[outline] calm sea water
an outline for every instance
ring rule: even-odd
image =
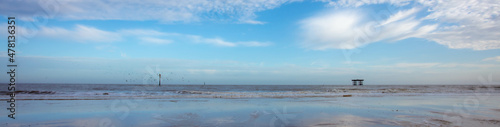
[[[136,85],[128,84],[16,84],[17,98],[20,99],[103,99],[150,98],[272,98],[295,97],[342,97],[343,95],[362,96],[407,96],[430,95],[453,95],[476,94],[500,94],[500,85],[366,85],[362,86],[342,85],[164,85],[160,86],[156,85],[144,85],[140,84]],[[3,96],[7,96],[8,92],[4,90],[0,91]]]

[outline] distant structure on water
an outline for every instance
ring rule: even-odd
[[[352,79],[353,84],[354,86],[358,84],[359,81],[359,85],[363,85],[363,83],[364,79]]]
[[[159,74],[159,86],[161,86],[161,74]]]

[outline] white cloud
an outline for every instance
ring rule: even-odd
[[[174,33],[166,33],[154,30],[146,29],[121,29],[123,30],[119,30],[116,32],[123,34],[123,35],[134,36],[167,36],[172,34],[176,34]]]
[[[454,49],[464,49],[462,48],[477,50],[500,49],[500,13],[500,3],[495,0],[421,0],[411,2],[407,0],[402,1],[394,0],[342,0],[336,1],[324,0],[320,0],[338,8],[336,9],[347,7],[359,7],[372,4],[389,4],[399,6],[404,6],[395,9],[404,8],[409,5],[416,6],[408,10],[398,10],[383,21],[372,23],[368,22],[351,25],[343,25],[336,21],[349,21],[343,19],[354,16],[347,14],[340,16],[332,17],[333,13],[329,15],[316,16],[302,21],[302,27],[304,31],[305,38],[304,43],[306,48],[319,50],[328,49],[350,49],[359,47],[366,44],[384,40],[395,41],[413,37],[423,38],[431,40]],[[365,17],[364,16],[359,14],[354,14],[358,20]],[[417,17],[418,13],[423,14],[428,14],[421,17]],[[386,10],[390,13],[394,10]],[[317,19],[318,21],[312,20]],[[433,22],[434,24],[428,23]]]
[[[192,74],[204,73],[207,74],[214,74],[218,71],[214,69],[187,69],[186,71]]]
[[[469,48],[477,50],[500,49],[500,24],[499,20],[500,10],[500,3],[495,0],[483,0],[479,1],[469,0],[460,1],[438,0],[432,1],[418,1],[429,8],[430,14],[425,17],[425,19],[434,20],[443,23],[454,23],[458,25],[455,25],[442,27],[440,30],[434,33],[424,36],[426,38],[455,49]]]
[[[304,39],[302,43],[304,47],[315,50],[336,49],[352,49],[371,43],[381,41],[395,41],[412,37],[420,37],[436,29],[437,25],[423,25],[420,20],[414,18],[419,9],[416,8],[406,10],[402,10],[391,16],[388,19],[378,22],[374,20],[370,20],[366,15],[359,11],[330,11],[302,20],[300,23]]]
[[[417,8],[413,8],[408,10],[403,11],[399,11],[399,12],[393,15],[392,15],[386,20],[380,24],[381,26],[394,22],[402,20],[411,16],[412,16],[420,10]]]
[[[99,29],[92,27],[81,25],[76,25],[75,29],[66,29],[58,27],[41,27],[39,36],[61,39],[71,42],[81,42],[85,43],[90,42],[117,42],[121,41],[126,40],[125,37],[133,39],[137,39],[140,43],[155,44],[169,44],[177,41],[181,42],[196,43],[201,43],[225,47],[236,47],[240,46],[245,47],[263,47],[271,45],[271,42],[248,41],[237,41],[235,42],[227,41],[221,38],[209,38],[196,35],[163,32],[154,30],[146,29],[125,29],[114,31],[108,31]]]
[[[483,59],[483,61],[493,61],[500,62],[500,56],[495,56],[497,57],[492,57]]]
[[[304,42],[306,48],[310,48],[320,50],[331,48],[351,49],[362,45],[358,42],[354,41],[354,37],[356,36],[357,24],[360,20],[359,12],[348,11],[335,13],[336,12],[331,12],[306,19],[300,22],[302,30],[304,31],[305,43]]]
[[[252,41],[248,41],[246,42],[236,42],[236,44],[244,46],[253,47],[265,47],[270,45],[273,43],[268,42],[264,42]]]
[[[326,2],[329,4],[327,5],[334,6],[351,7],[357,7],[365,5],[374,4],[379,4],[388,3],[396,5],[401,6],[409,4],[412,0],[316,0],[319,1]]]
[[[439,64],[440,63],[398,63],[393,66],[394,67],[400,67],[407,68],[405,67],[416,68],[426,68],[433,67]]]
[[[41,36],[44,36],[56,38],[63,38],[67,39],[71,41],[82,42],[114,42],[122,40],[122,36],[120,34],[112,32],[106,31],[91,27],[80,25],[76,25],[76,27],[75,28],[70,30],[58,27],[46,27],[42,26],[39,31]],[[21,28],[21,31],[25,29]]]
[[[212,45],[226,47],[235,47],[239,46],[252,47],[265,47],[270,45],[272,43],[266,42],[251,41],[235,42],[230,42],[220,38],[205,38],[200,36],[192,35],[184,35],[182,34],[178,36],[184,36],[190,38],[192,42],[199,43],[211,44]]]
[[[488,23],[495,22],[496,16],[500,14],[500,3],[496,0],[458,0],[460,1],[454,0],[419,0],[418,2],[423,5],[429,8],[428,11],[432,13],[426,16],[426,19],[435,19],[447,22],[464,23],[468,24],[473,23]]]
[[[384,68],[426,68],[435,67],[441,63],[395,63],[397,64],[389,65],[381,65],[373,66],[371,67]]]
[[[236,44],[232,42],[228,42],[223,40],[224,39],[216,38],[204,38],[200,36],[190,35],[186,35],[189,37],[195,42],[199,43],[203,43],[212,44],[218,46],[232,47],[236,46]]]
[[[255,20],[257,17],[255,13],[258,12],[276,8],[284,4],[301,0],[159,0],[126,1],[106,0],[93,1],[83,0],[59,1],[52,1],[47,4],[42,4],[47,2],[42,0],[36,1],[31,0],[13,1],[3,1],[0,7],[1,14],[6,15],[17,15],[20,17],[29,17],[44,11],[51,13],[56,18],[74,20],[158,20],[164,22],[196,22],[206,20],[227,21],[240,23],[257,24],[261,24],[265,22]],[[47,5],[48,6],[56,9],[46,9]]]
[[[441,68],[482,68],[489,68],[500,67],[500,65],[492,64],[479,64],[461,63],[394,63],[396,64],[388,65],[378,65],[372,66],[370,67],[381,68],[400,68],[398,69],[405,68],[412,68],[421,69],[428,68],[432,69]]]
[[[149,37],[142,37],[140,38],[141,42],[142,43],[157,44],[168,44],[174,42],[171,40],[164,39]]]

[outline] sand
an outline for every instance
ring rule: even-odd
[[[322,97],[300,98],[246,98],[238,99],[204,98],[177,98],[155,99],[127,99],[105,100],[19,100],[16,104],[16,119],[12,120],[6,116],[7,110],[1,111],[4,117],[0,118],[0,126],[100,126],[104,127],[135,126],[263,126],[267,127],[296,126],[316,126],[320,127],[329,126],[472,126],[476,127],[489,126],[500,127],[500,96],[496,95],[482,96],[435,96],[394,96],[372,97]],[[3,107],[8,106],[3,103]]]

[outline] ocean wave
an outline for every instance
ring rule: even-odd
[[[16,91],[13,93],[18,94],[54,94],[57,92],[53,91]],[[0,95],[9,95],[13,92],[6,91],[0,91]]]
[[[30,90],[26,90],[16,91],[16,97],[20,99],[116,99],[139,98],[151,99],[172,98],[278,98],[311,97],[368,97],[391,96],[414,96],[437,95],[483,95],[500,94],[500,86],[471,85],[467,86],[453,85],[446,85],[434,86],[430,85],[410,86],[304,86],[288,86],[284,87],[270,86],[222,86],[204,86],[200,87],[194,86],[178,86],[172,87],[166,86],[158,87],[158,89],[142,90],[127,89],[122,86],[98,86],[91,88],[84,88],[84,90],[74,89],[62,89],[59,91]],[[0,91],[0,96],[8,96],[11,92],[4,91]],[[220,88],[218,89],[211,89],[213,88]],[[235,88],[236,90],[230,89]]]

